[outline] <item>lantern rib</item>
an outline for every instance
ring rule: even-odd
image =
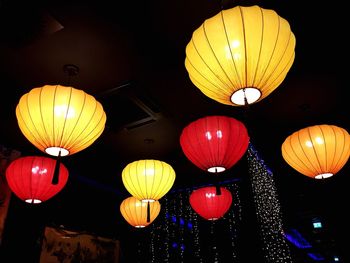
[[[265,26],[264,19],[264,14],[263,10],[259,7],[259,8],[261,15],[261,20],[262,28],[261,30],[262,34],[260,39],[259,52],[259,53],[256,65],[255,66],[255,71],[252,83],[252,86],[257,88],[260,85],[255,85],[256,77],[257,79],[257,74],[260,62],[262,50],[264,39],[265,34],[264,36],[265,29],[264,31]],[[259,88],[259,89],[261,93],[261,98],[262,96],[262,88]],[[243,24],[244,32],[245,32],[244,22]],[[244,38],[245,40],[245,45],[246,43],[246,38]],[[247,66],[247,63],[246,64]]]
[[[128,216],[130,221],[131,218],[132,220],[131,224],[132,222],[135,228],[135,226],[140,226],[140,221],[137,215],[138,215],[137,207],[136,205],[138,201],[140,202],[140,208],[141,212],[140,215],[142,219],[142,203],[141,201],[137,200],[136,199],[133,203],[133,200],[129,199],[127,202],[127,206],[129,210]],[[134,210],[134,213],[131,211]]]
[[[144,189],[146,193],[146,199],[152,198],[151,197],[148,193],[148,185],[147,183],[148,179],[147,181],[148,177],[147,173],[148,163],[147,165],[148,161],[147,159],[144,163],[144,173],[145,185],[145,189]],[[152,171],[153,169],[153,176],[155,176],[155,170],[153,165],[152,169],[153,167]],[[141,187],[140,189],[142,189]]]
[[[187,151],[187,155],[188,153],[191,157],[190,159],[195,165],[199,165],[200,168],[205,170],[206,168],[201,162],[201,160],[196,156],[200,156],[202,155],[194,154],[193,155],[190,153],[194,152],[198,152],[197,151],[198,148],[194,146],[192,142],[188,142],[190,143],[188,145],[194,150],[192,151]],[[198,147],[200,147],[199,141],[198,137],[199,133],[197,132],[195,132],[195,137],[197,141],[196,145],[199,145]],[[197,130],[197,124],[191,124],[189,125],[193,125],[194,129]],[[189,133],[189,126],[185,129],[187,130],[186,133]],[[188,138],[191,138],[189,135]]]
[[[70,152],[69,146],[67,145],[69,141],[69,139],[74,130],[76,126],[75,124],[75,127],[71,129],[71,133],[70,134],[65,141],[66,141],[66,144],[64,145],[62,144],[64,135],[64,133],[67,121],[70,108],[71,104],[73,88],[71,87],[69,87],[70,89],[69,97],[64,120],[62,131],[60,136],[61,136],[59,144],[61,148],[63,148],[69,151]],[[76,124],[79,122],[82,111],[80,111],[79,116],[77,119]],[[85,95],[84,93],[84,103],[85,101],[86,93]],[[82,133],[84,130],[85,129],[82,129]]]
[[[51,145],[55,145],[54,144],[51,140],[50,142],[50,137],[47,130],[45,125],[44,124],[46,120],[44,120],[42,112],[42,89],[40,89],[39,102],[39,106],[41,121],[42,127],[43,125],[44,135],[46,135],[46,138],[42,138],[41,136],[41,140],[39,140],[39,144],[41,144],[42,146],[41,146],[44,150],[47,146]],[[43,145],[40,142],[44,142],[45,145]],[[27,97],[29,97],[29,94],[31,93],[28,93]],[[48,142],[46,139],[47,137],[49,140]],[[37,132],[38,135],[42,134]],[[36,130],[36,125],[34,125],[34,126]],[[54,115],[54,113],[52,114]],[[54,120],[54,116],[53,117]]]
[[[164,168],[164,163],[162,162],[160,162],[161,168],[162,166],[160,176],[161,176],[160,180],[157,185],[157,187],[153,195],[155,200],[157,200],[161,197],[159,197],[165,190],[165,186],[168,185],[163,182]],[[152,187],[151,192],[153,192],[154,182],[156,178],[155,177],[153,183]],[[168,175],[167,180],[169,180],[169,176]],[[155,160],[154,161],[155,163]],[[163,187],[160,187],[161,186]]]
[[[24,177],[23,168],[24,167],[23,162],[26,160],[24,159],[19,159],[21,160],[17,160],[19,161],[21,165],[20,166],[21,170],[20,172],[21,178],[20,183],[21,181],[21,187],[17,187],[20,185],[16,183],[20,180],[12,180],[13,184],[14,182],[16,186],[14,187],[20,191],[19,196],[22,196],[22,198],[26,198],[26,192],[21,190],[24,189],[25,189],[24,184],[24,183],[26,179],[25,175]],[[30,189],[30,195],[32,191]],[[17,171],[17,167],[16,165],[16,169]],[[31,185],[30,183],[29,185]]]
[[[286,45],[282,56],[280,56],[279,61],[280,62],[276,63],[274,68],[271,72],[271,74],[267,77],[265,81],[262,85],[263,86],[267,85],[268,80],[272,80],[271,79],[274,74],[276,70],[279,66],[286,53],[288,47],[291,40],[292,33],[290,30],[288,41]],[[275,44],[273,50],[268,63],[265,69],[261,79],[262,80],[265,75],[266,72],[270,65],[272,58],[273,57],[276,50],[277,45],[280,35],[281,21],[281,17],[278,16],[278,21],[279,21],[278,25],[278,29]],[[284,70],[281,70],[279,74],[274,78],[276,79],[270,82],[273,83],[274,83],[275,80],[278,79],[279,76],[284,73]],[[271,86],[271,85],[266,88],[268,90],[270,90]],[[285,68],[289,65],[288,62],[284,68]],[[294,56],[292,52],[292,54],[292,59]]]
[[[36,164],[39,169],[35,172],[37,172],[36,176],[34,176],[33,176],[33,172],[31,177],[30,175],[31,181],[31,186],[34,186],[30,188],[34,189],[34,191],[32,193],[32,202],[34,201],[33,199],[37,199],[36,197],[38,196],[38,192],[40,184],[40,180],[42,179],[42,175],[40,173],[41,169],[40,169],[43,165],[43,159],[39,165],[38,163],[36,159],[37,158],[33,158],[31,167],[33,168],[34,163]],[[33,178],[34,178],[38,179],[33,181]],[[43,201],[45,200],[40,200]],[[32,172],[32,169],[31,170]]]
[[[38,140],[36,136],[28,126],[27,123],[22,116],[23,116],[21,112],[21,107],[19,107],[19,114],[21,115],[21,119],[23,120],[26,127],[29,132],[32,136],[34,138],[35,138],[36,143],[40,145],[44,148],[45,148],[45,146],[41,144],[41,140],[40,140]],[[26,100],[26,105],[28,114],[30,118],[30,120],[36,132],[39,136],[40,139],[40,133],[38,133],[37,126],[33,121],[33,120],[29,107],[28,101],[29,97],[29,93],[28,93],[25,98]],[[46,141],[44,140],[42,140],[42,141]]]
[[[245,78],[245,82],[244,87],[247,87],[248,85],[248,79],[247,60],[247,50],[246,35],[245,28],[244,17],[243,12],[241,7],[239,5],[239,8],[241,16],[243,30],[243,35],[244,51],[245,61],[244,65],[245,73],[244,71]]]
[[[274,70],[272,70],[270,75],[268,77],[265,78],[265,77],[266,72],[270,65],[273,57],[275,53],[278,41],[280,34],[280,17],[278,17],[278,22],[279,20],[278,26],[278,30],[276,35],[275,42],[271,55],[269,56],[269,60],[264,70],[261,75],[261,77],[259,81],[259,85],[260,83],[262,84],[258,86],[260,86],[260,90],[262,94],[261,98],[264,96],[263,92],[265,89],[264,87],[273,75],[275,73],[275,69],[278,67],[279,63],[276,63]],[[262,83],[261,82],[263,81],[264,77],[266,82]],[[282,55],[279,62],[281,62],[281,61],[283,57]],[[265,88],[268,89],[269,89],[269,87]],[[263,15],[262,13],[262,17],[264,17]],[[273,81],[272,82],[273,84]]]
[[[66,125],[67,121],[68,114],[70,107],[72,96],[72,91],[73,91],[72,87],[69,87],[70,89],[69,97],[68,102],[68,104],[66,108],[66,111],[65,115],[62,129],[61,134],[58,134],[59,139],[58,144],[60,148],[65,148],[65,147],[62,143],[64,135]],[[56,101],[56,97],[57,85],[55,89],[55,94],[54,101]],[[53,119],[54,123],[55,121],[55,116]],[[53,125],[54,127],[56,126],[54,125]]]
[[[289,140],[289,144],[293,153],[293,157],[286,151],[285,153],[289,156],[289,161],[293,163],[293,166],[300,167],[296,170],[300,171],[298,172],[303,171],[300,173],[306,174],[310,174],[310,170],[308,170],[308,165],[303,161],[305,160],[301,159],[294,149],[293,146],[292,142],[291,144],[292,136],[291,136],[287,139]],[[296,159],[300,161],[300,163],[304,166],[300,166],[298,162],[292,161],[294,158],[295,156],[296,158]],[[299,137],[299,132],[294,135],[298,138],[299,144],[300,146],[301,144]],[[305,151],[302,148],[303,152]],[[312,174],[314,173],[312,172],[311,172]],[[306,159],[308,160],[307,157]],[[304,154],[305,156],[305,153]]]
[[[46,201],[48,198],[48,193],[50,192],[50,188],[46,188],[45,190],[47,191],[42,191],[41,196],[45,197],[41,199],[46,199],[44,200],[40,200],[42,201]],[[55,165],[51,168],[46,170],[50,171],[54,171],[51,173],[50,172],[51,178],[55,175],[54,174],[55,166],[57,162],[57,160],[55,160],[55,163],[51,163],[54,164]],[[58,170],[58,184],[60,181],[60,175],[62,170],[61,169],[61,163]],[[42,166],[40,167],[43,167],[43,163],[44,161],[42,158]],[[57,194],[55,190],[55,192],[54,196],[55,195]],[[44,176],[40,176],[41,179]],[[51,186],[56,188],[56,186],[52,186],[54,185]],[[52,165],[50,163],[50,165],[51,167]],[[45,164],[48,165],[48,164],[49,163]],[[52,179],[49,180],[52,181]]]
[[[90,119],[86,124],[84,128],[81,128],[80,134],[76,136],[73,142],[70,142],[69,140],[74,132],[79,123],[83,112],[86,105],[86,99],[87,95],[88,94],[84,93],[84,99],[81,110],[80,111],[79,116],[80,117],[76,118],[76,122],[74,126],[75,127],[71,129],[71,133],[70,134],[67,138],[65,147],[70,151],[71,148],[72,147],[68,145],[74,145],[77,150],[88,143],[80,138],[83,133],[85,135],[83,139],[86,138],[90,137],[88,136],[93,132],[93,128],[88,134],[85,133],[88,126],[93,118],[94,115],[96,111],[97,106],[97,102],[95,99],[95,103],[94,112],[90,117]],[[77,142],[80,142],[80,144],[75,143]],[[69,105],[70,107],[70,103],[69,101]]]
[[[227,73],[224,69],[220,61],[215,53],[215,51],[212,46],[211,42],[209,40],[206,30],[206,22],[204,22],[203,25],[203,30],[205,38],[207,41],[207,43],[212,53],[215,58],[215,59],[220,67],[222,72],[226,77],[228,81],[231,85],[231,87],[235,87]],[[219,79],[220,79],[210,68],[207,63],[205,63],[212,73]],[[227,86],[226,81],[221,81],[226,86]],[[200,56],[203,61],[204,61],[202,57],[203,56]],[[229,86],[228,88],[230,88]],[[229,46],[230,48],[230,45]]]
[[[217,84],[213,82],[204,75],[199,71],[198,70],[193,64],[189,58],[187,57],[188,62],[189,62],[194,70],[204,79],[209,83],[214,86],[217,90],[213,90],[208,88],[208,86],[203,84],[198,80],[191,75],[191,79],[192,78],[203,87],[205,87],[205,89],[211,92],[216,94],[217,96],[217,92],[218,90],[225,93],[226,92],[222,87],[217,85]],[[200,55],[197,50],[198,55],[200,56]],[[203,91],[201,88],[200,90],[203,92]],[[225,84],[224,82],[223,84]],[[193,40],[192,41],[193,43]]]
[[[123,180],[123,182],[130,193],[132,195],[136,197],[136,195],[139,199],[140,197],[137,193],[135,189],[136,189],[135,185],[134,184],[134,180],[132,180],[132,177],[136,176],[137,185],[138,183],[139,185],[137,174],[137,165],[134,163],[132,163],[128,165],[127,166],[125,170],[125,180]],[[135,166],[136,174],[131,174],[131,168],[134,168],[131,166]]]
[[[335,165],[334,163],[335,157],[337,154],[337,148],[338,150],[337,143],[337,138],[335,130],[333,126],[331,127],[334,135],[335,141],[335,149],[332,161],[332,165],[331,168],[334,173],[335,173],[341,169],[337,167],[339,166],[338,165],[342,168],[341,161],[345,160],[342,158],[338,158],[338,159]],[[340,156],[344,156],[343,155],[345,151],[345,147],[346,139],[345,135],[346,135],[344,131],[342,130],[341,130],[344,138],[342,146],[342,148]],[[340,166],[339,164],[340,162]]]
[[[212,145],[213,145],[212,141],[213,139],[214,141],[217,136],[216,134],[212,134],[212,140],[210,140],[206,141],[208,142],[207,146],[209,153],[209,163],[208,167],[205,168],[207,169],[218,165],[215,162],[214,151],[212,150],[214,150]],[[205,129],[208,133],[208,118],[206,118],[205,121]],[[202,153],[205,152],[203,149],[201,151]],[[217,119],[216,116],[215,119]],[[203,146],[202,144],[201,146]]]
[[[137,168],[138,164],[139,163],[135,163],[131,165],[134,166],[135,166],[135,170],[136,170],[135,174],[129,174],[129,178],[131,182],[132,186],[132,191],[134,196],[136,194],[135,198],[136,197],[141,200],[145,199],[142,192],[138,193],[137,189],[142,189],[140,185],[138,174]],[[134,184],[135,182],[138,185],[138,187]],[[134,182],[134,180],[133,178],[136,178]],[[129,171],[130,173],[130,170]]]
[[[333,170],[332,166],[330,166],[328,165],[329,161],[328,163],[327,145],[327,141],[325,136],[324,131],[322,127],[320,127],[320,130],[322,134],[322,138],[324,142],[324,146],[325,160],[325,167],[321,167],[321,170],[323,170],[322,173],[326,173],[329,172],[333,173],[332,170]],[[336,145],[336,134],[334,134],[335,143],[335,147]],[[337,148],[336,146],[334,151],[335,153]],[[325,170],[322,169],[324,168]],[[321,162],[320,165],[321,166]]]
[[[79,145],[75,145],[75,148],[78,148],[85,147],[85,145],[90,145],[92,140],[93,143],[103,132],[103,128],[101,131],[101,132],[94,134],[96,135],[90,138],[92,139],[88,140],[81,140],[82,143]],[[99,121],[97,125],[95,125],[95,128],[98,127],[101,122],[104,118],[103,119],[104,115],[105,114],[102,114]],[[89,134],[89,135],[93,133],[94,129],[92,129]],[[82,134],[83,134],[84,129],[82,129],[82,131],[80,135],[79,136]],[[93,114],[91,118],[92,120],[93,118]],[[76,139],[74,142],[75,142],[78,140]],[[85,138],[88,137],[87,135]]]
[[[194,40],[193,37],[191,41],[193,44],[193,46],[196,51],[196,52],[200,58],[212,74],[212,75],[216,77],[217,80],[223,84],[223,86],[227,86],[227,84],[216,74],[215,73],[211,68],[206,62],[198,50]],[[216,86],[223,92],[225,92],[225,90],[219,86]],[[196,71],[199,72],[200,72],[192,63],[191,64]],[[203,28],[204,33],[205,31],[204,22],[202,26]],[[213,91],[209,89],[211,92],[218,93],[214,91]],[[203,76],[201,73],[199,74]],[[207,37],[206,40],[208,41]]]
[[[325,172],[321,170],[323,169],[322,168],[321,163],[318,156],[314,146],[312,148],[313,151],[318,164],[318,168],[312,165],[313,166],[315,171],[319,174],[321,174]],[[313,138],[311,136],[311,127],[308,127],[307,130],[308,135],[310,139],[311,140],[313,145],[314,145]],[[323,136],[322,129],[319,127],[318,127],[320,130]],[[309,160],[309,163],[312,164],[314,163]],[[306,158],[308,158],[308,157],[305,153]],[[323,138],[324,140],[324,137]]]
[[[237,79],[238,77],[238,81],[240,84],[240,86],[244,86],[242,84],[242,80],[240,78],[240,74],[238,72],[237,68],[232,51],[228,35],[227,30],[226,24],[223,15],[223,11],[220,12],[221,16],[222,22],[224,29],[226,40],[228,44],[228,50],[230,51],[231,59],[234,69],[236,73]],[[232,86],[235,87],[234,85]],[[235,89],[237,88],[233,88]]]

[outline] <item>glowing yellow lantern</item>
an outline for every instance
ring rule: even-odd
[[[286,138],[282,145],[282,155],[285,161],[293,168],[302,174],[312,178],[319,179],[329,178],[335,174],[345,165],[349,158],[350,152],[350,138],[349,134],[345,129],[332,125],[323,124],[307,127],[295,132]]]
[[[140,160],[130,163],[123,169],[122,174],[122,180],[125,187],[130,194],[140,200],[147,202],[152,202],[160,199],[170,190],[174,183],[176,175],[174,169],[170,165],[165,162],[157,160],[148,159],[146,160]]]
[[[16,115],[19,127],[24,135],[34,146],[52,156],[64,156],[71,155],[84,149],[91,145],[102,133],[104,129],[106,120],[106,115],[101,104],[92,96],[79,89],[58,85],[46,85],[42,87],[35,88],[21,97],[16,109]]]
[[[198,88],[207,96],[223,104],[238,106],[249,104],[260,101],[276,89],[285,78],[294,61],[296,39],[290,28],[288,21],[278,15],[275,11],[261,8],[257,5],[248,7],[237,6],[223,11],[205,21],[199,28],[195,30],[190,41],[187,45],[186,52],[185,66],[192,82]]]
[[[137,228],[142,228],[147,226],[153,222],[156,218],[159,215],[161,206],[159,202],[160,201],[151,202],[149,205],[150,219],[151,220],[147,221],[147,208],[148,202],[143,202],[132,196],[123,200],[120,206],[120,211],[125,220],[131,225]]]

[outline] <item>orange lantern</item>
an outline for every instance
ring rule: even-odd
[[[350,138],[349,134],[345,129],[332,125],[323,124],[307,127],[295,132],[286,138],[281,147],[283,158],[289,165],[302,174],[315,179],[322,179],[330,177],[337,173],[346,163],[349,158],[350,152]]]
[[[131,225],[137,228],[142,228],[147,226],[153,222],[159,214],[161,206],[159,201],[149,202],[143,202],[132,196],[123,200],[120,206],[120,211],[125,220]],[[148,215],[146,214],[148,213],[147,209],[149,209],[149,220],[147,220]]]

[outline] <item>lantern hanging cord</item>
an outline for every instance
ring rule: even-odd
[[[217,180],[215,185],[216,189],[216,195],[221,195],[221,190],[220,185],[218,181]],[[215,174],[217,174],[217,167],[215,167]]]
[[[61,150],[60,150],[58,155],[56,159],[56,162],[53,176],[52,180],[52,184],[55,185],[57,185],[59,181],[59,173],[61,161]]]
[[[147,201],[147,223],[150,223],[150,203],[151,202]]]

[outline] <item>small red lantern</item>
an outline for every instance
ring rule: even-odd
[[[6,171],[6,177],[9,187],[16,196],[28,203],[33,203],[35,204],[43,202],[49,199],[61,191],[67,182],[69,173],[66,167],[61,162],[60,164],[58,176],[58,184],[52,184],[53,175],[55,170],[56,160],[48,157],[30,156],[26,157],[21,157],[11,162]]]
[[[220,196],[216,194],[216,187],[211,186],[209,187],[204,187],[193,191],[190,196],[189,200],[190,204],[194,211],[202,217],[207,220],[216,220],[224,216],[224,215],[229,209],[231,205],[232,201],[232,196],[230,191],[223,187],[220,187],[221,192]]]
[[[248,148],[249,138],[245,125],[241,122],[231,117],[221,116],[207,116],[199,119],[191,123],[183,129],[180,139],[180,144],[185,155],[191,162],[201,169],[213,173],[222,172],[230,168],[239,161]]]

